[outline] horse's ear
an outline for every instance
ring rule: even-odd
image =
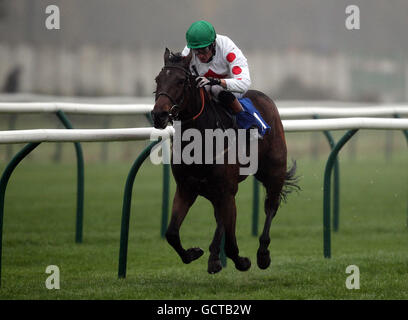
[[[191,49],[188,55],[184,57],[183,61],[186,67],[186,68],[190,68],[189,67],[192,57],[192,52]]]
[[[166,64],[168,62],[170,55],[170,50],[166,47],[164,55],[164,63]]]

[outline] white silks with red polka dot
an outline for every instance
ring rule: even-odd
[[[251,84],[250,75],[247,60],[240,49],[235,44],[231,39],[226,36],[218,34],[216,38],[215,55],[208,63],[202,63],[194,53],[190,65],[191,72],[194,72],[194,65],[200,76],[211,77],[225,79],[227,85],[227,89],[232,92],[239,93],[241,97],[249,88]],[[186,46],[182,52],[182,56],[187,56],[191,50]]]

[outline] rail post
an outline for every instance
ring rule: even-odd
[[[337,156],[342,147],[343,147],[358,130],[359,129],[354,129],[348,131],[338,142],[333,149],[330,154],[327,161],[324,174],[323,207],[323,228],[324,258],[331,258],[331,234],[330,211],[330,205],[331,183],[331,175],[334,164]]]
[[[168,221],[169,209],[169,200],[170,178],[170,161],[163,161],[163,175],[162,198],[162,213],[161,230],[160,234],[163,239],[167,228]],[[146,113],[145,116],[149,123],[153,126],[153,121],[152,117],[150,113]],[[169,142],[164,142],[162,152],[168,151],[167,146]],[[169,153],[163,153],[163,159],[166,157],[170,157]]]
[[[139,169],[144,161],[149,155],[153,147],[161,141],[159,139],[158,141],[154,141],[147,146],[137,158],[132,166],[127,178],[125,186],[124,197],[122,211],[121,231],[120,236],[119,264],[118,269],[118,278],[126,278],[127,256],[128,247],[129,229],[130,215],[131,203],[131,199],[134,181],[137,173]]]
[[[408,142],[408,130],[402,130],[404,135],[406,139],[407,144]],[[407,205],[407,218],[406,225],[408,228],[408,202]],[[394,114],[394,117],[397,118],[401,118],[399,114]]]
[[[74,142],[76,152],[77,160],[77,204],[76,227],[76,234],[75,239],[76,243],[82,243],[83,237],[83,216],[84,194],[84,165],[83,154],[80,142]],[[67,129],[73,129],[73,127],[66,116],[62,110],[58,110],[56,114],[60,120]]]
[[[170,181],[170,140],[166,139],[163,143],[162,147],[163,163],[163,175],[162,198],[162,212],[161,231],[160,235],[164,239],[167,228],[168,220],[169,207]]]
[[[5,169],[1,177],[0,182],[0,288],[1,286],[1,277],[2,255],[2,245],[3,223],[4,210],[5,194],[7,184],[11,175],[13,171],[22,160],[33,150],[41,143],[29,143],[19,152],[15,155]]]
[[[339,228],[339,201],[340,183],[339,168],[339,164],[337,156],[336,156],[334,165],[333,170],[334,170],[333,179],[334,179],[333,184],[333,231],[337,232]],[[333,150],[335,146],[335,142],[333,137],[330,132],[330,131],[325,130],[327,131],[323,131],[324,134],[329,144],[331,151]],[[313,118],[316,119],[320,119],[319,115],[314,115]]]

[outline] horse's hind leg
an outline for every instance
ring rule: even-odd
[[[265,210],[266,216],[263,231],[260,237],[259,242],[260,243],[259,248],[257,252],[257,264],[260,269],[265,269],[269,267],[271,261],[270,257],[270,253],[268,249],[270,242],[270,228],[272,220],[276,214],[280,203],[280,197],[281,187],[277,187],[276,185],[273,187],[266,186],[267,192],[265,203]]]
[[[183,262],[187,264],[197,259],[203,255],[203,250],[199,248],[191,248],[186,250],[182,247],[179,234],[179,230],[182,223],[189,209],[196,199],[197,195],[186,191],[180,188],[178,186],[174,197],[171,220],[166,233],[166,238],[169,244],[174,248],[181,258]]]
[[[213,274],[218,272],[222,270],[222,266],[219,255],[221,247],[220,249],[223,233],[224,235],[224,228],[218,216],[217,212],[215,212],[215,217],[217,222],[217,226],[214,235],[213,240],[209,248],[210,252],[210,255],[208,261],[208,270],[207,268],[208,273]]]

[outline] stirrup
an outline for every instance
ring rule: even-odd
[[[252,126],[248,129],[249,131],[249,136],[250,140],[263,140],[263,136],[260,135],[258,131],[258,128],[256,126]],[[256,129],[256,131],[251,130],[253,129]]]

